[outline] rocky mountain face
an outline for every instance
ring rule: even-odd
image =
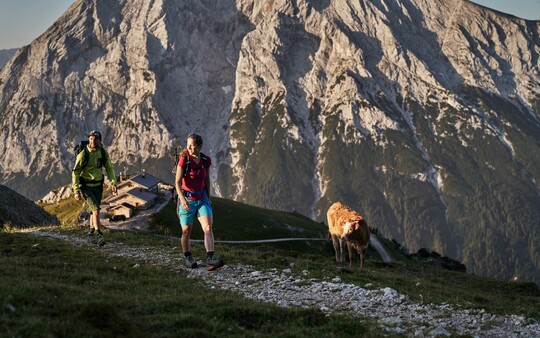
[[[2,49],[4,50],[0,50],[0,68],[2,68],[9,60],[15,53],[18,50],[16,49]]]
[[[40,198],[53,188],[68,183],[73,160],[72,147],[92,129],[101,130],[118,172],[145,170],[172,182],[171,155],[191,131],[201,132],[205,139],[204,152],[213,158],[213,190],[217,195],[260,206],[300,212],[323,222],[327,207],[337,199],[364,214],[371,226],[415,251],[422,246],[464,262],[470,272],[504,278],[515,277],[540,282],[540,155],[539,74],[540,38],[539,24],[494,12],[464,0],[279,0],[275,1],[225,0],[135,0],[127,2],[77,1],[52,27],[30,45],[19,50],[0,72],[1,183],[33,199]]]

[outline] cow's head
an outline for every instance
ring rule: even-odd
[[[344,224],[343,231],[341,238],[345,240],[348,240],[350,235],[358,229],[360,228],[360,223],[364,220],[349,220]]]

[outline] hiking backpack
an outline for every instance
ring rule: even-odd
[[[181,154],[179,154],[177,148],[175,148],[174,159],[174,165],[172,171],[173,174],[175,174],[177,169],[178,164]],[[190,170],[190,157],[188,156],[184,156],[185,160],[184,170],[183,175],[185,178],[187,174]],[[209,168],[207,156],[202,153],[200,153],[201,159],[203,162],[203,166],[207,169]],[[173,200],[177,205],[178,208],[179,199],[175,188],[173,188]]]
[[[87,146],[89,143],[89,141],[82,141],[77,145],[75,146],[74,150],[75,154],[75,158],[79,155],[81,151],[84,151],[83,164],[82,162],[81,171],[88,164],[89,158],[89,152],[87,148]],[[104,165],[106,161],[106,155],[104,147],[100,147],[101,154],[103,163],[101,164]]]
[[[188,172],[190,171],[190,157],[188,156],[184,156],[185,162],[183,177],[186,177]],[[201,159],[203,163],[203,166],[207,169],[209,168],[207,156],[201,152],[200,155]]]
[[[175,148],[174,159],[174,165],[172,171],[173,174],[176,173],[177,167],[181,154],[179,154],[177,148]],[[184,156],[185,162],[183,177],[186,177],[187,174],[190,170],[190,157],[188,156]],[[200,155],[203,162],[203,165],[207,170],[209,166],[208,163],[208,159],[206,155],[201,152]]]

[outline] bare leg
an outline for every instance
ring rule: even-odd
[[[214,238],[212,224],[212,217],[210,216],[203,216],[198,218],[199,222],[201,223],[202,229],[204,233],[204,244],[207,252],[215,251],[214,250]]]
[[[182,231],[181,244],[183,253],[190,252],[191,250],[190,241],[190,237],[192,229],[192,224],[191,224],[187,226],[182,226]]]
[[[96,230],[100,230],[99,211],[100,210],[96,210],[92,212],[90,216],[90,227],[95,229]]]

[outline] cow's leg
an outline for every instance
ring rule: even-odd
[[[360,253],[361,264],[361,268],[365,267],[364,266],[365,257],[367,252],[367,247],[363,247],[365,248],[361,248]]]
[[[338,245],[338,240],[337,236],[333,235],[331,235],[334,249],[335,251],[335,256],[336,262],[340,262],[338,257],[338,253],[339,247],[338,249],[339,243]]]
[[[339,238],[340,254],[340,258],[339,262],[342,263],[343,263],[344,259],[343,248],[344,241],[340,238]]]
[[[349,266],[352,267],[353,259],[354,258],[353,247],[351,243],[347,242],[348,253],[349,257]]]

